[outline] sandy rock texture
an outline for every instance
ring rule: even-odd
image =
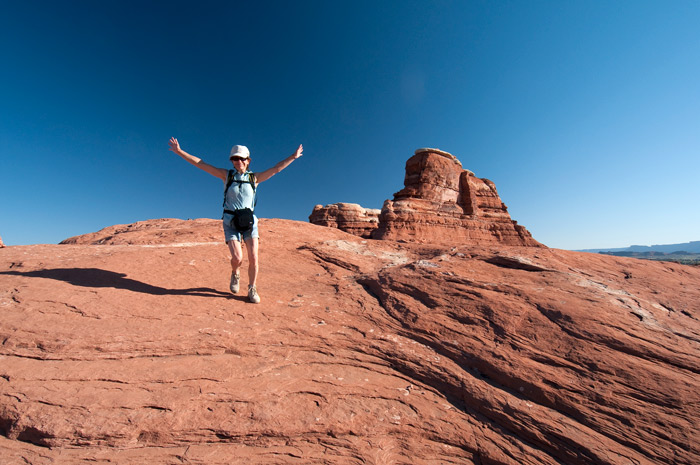
[[[324,206],[320,205],[315,206],[309,218],[310,222],[317,225],[336,228],[348,233],[365,238],[371,238],[373,231],[377,229],[381,210],[365,208],[357,204],[347,203],[337,203]]]
[[[64,240],[59,244],[88,245],[163,245],[163,244],[184,246],[193,245],[200,245],[204,243],[216,244],[223,241],[223,227],[216,228],[210,219],[197,219],[184,221],[177,219],[164,218],[137,222],[132,224],[109,226],[97,232],[73,237]],[[218,222],[219,227],[222,222]]]
[[[230,269],[225,244],[210,239],[220,237],[220,220],[160,220],[116,228],[123,232],[74,239],[72,244],[5,247],[0,255],[0,463],[65,464],[109,463],[272,464],[700,464],[700,268],[535,247],[442,246],[367,240],[337,230],[299,222],[263,219],[261,223],[261,305],[227,293]]]

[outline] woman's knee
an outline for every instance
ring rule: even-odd
[[[240,243],[236,243],[236,241],[230,241],[228,244],[231,257],[231,264],[237,267],[242,263],[243,259],[243,252]]]
[[[257,261],[258,257],[258,245],[257,238],[253,238],[253,239],[246,241],[246,247],[248,255],[248,257],[252,262],[253,260]]]

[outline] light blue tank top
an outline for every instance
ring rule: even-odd
[[[249,177],[253,174],[251,171],[241,174],[235,171],[234,180],[226,194],[224,209],[233,210],[247,208],[254,210],[254,205],[255,193],[249,181]]]

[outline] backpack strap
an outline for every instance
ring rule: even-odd
[[[257,200],[256,185],[257,183],[255,175],[253,172],[248,172],[248,180],[250,183],[252,187],[254,195],[254,199],[253,212],[257,204]]]
[[[223,205],[222,205],[225,209],[226,197],[227,193],[230,187],[234,180],[234,170],[228,170],[226,184],[224,192]]]

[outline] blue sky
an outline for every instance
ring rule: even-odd
[[[176,136],[184,149],[217,166],[228,167],[228,151],[234,143],[250,147],[254,170],[265,170],[304,144],[304,156],[259,188],[258,216],[306,221],[314,205],[348,201],[376,209],[403,187],[404,163],[418,147],[436,147],[454,154],[477,176],[493,180],[512,217],[548,246],[571,249],[700,241],[700,1],[321,1],[315,2],[1,1],[0,7],[0,234],[7,245],[50,243],[112,225],[156,218],[220,218],[222,183],[166,150],[168,138]]]

